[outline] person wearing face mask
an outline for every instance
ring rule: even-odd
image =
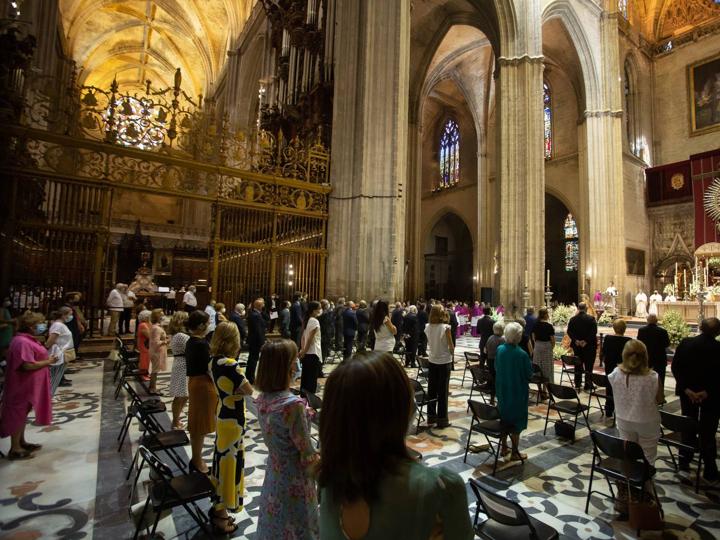
[[[83,336],[88,326],[87,322],[80,307],[81,297],[82,296],[80,292],[70,292],[66,294],[64,307],[65,306],[69,307],[72,311],[73,319],[65,322],[66,326],[70,329],[73,337],[73,341],[75,352],[75,356],[77,357],[80,344]],[[70,374],[73,371],[66,368],[66,374]]]
[[[302,336],[302,348],[298,356],[300,360],[302,368],[301,377],[301,389],[316,393],[317,389],[317,381],[321,371],[321,363],[320,359],[322,355],[320,323],[318,317],[322,311],[319,302],[313,301],[309,303]]]
[[[52,421],[52,408],[50,378],[48,367],[58,359],[53,356],[49,356],[47,350],[39,343],[37,336],[43,335],[47,331],[44,315],[27,310],[18,320],[18,333],[12,340],[8,349],[5,384],[0,411],[0,438],[11,437],[11,447],[7,457],[11,460],[28,459],[34,457],[33,452],[40,449],[41,445],[29,443],[25,439],[25,429],[28,415],[31,409],[35,412],[35,425],[50,425]]]
[[[7,350],[12,338],[14,325],[12,319],[10,308],[12,304],[10,298],[6,297],[3,301],[2,307],[0,307],[0,362],[4,362]]]
[[[191,443],[191,453],[190,468],[197,471],[208,474],[209,470],[202,457],[202,451],[205,435],[215,432],[216,428],[216,411],[218,399],[214,383],[209,373],[210,349],[206,336],[208,331],[209,315],[203,311],[197,310],[189,314],[187,325],[190,335],[185,347],[186,372],[188,379],[188,422],[187,426]]]
[[[74,317],[71,308],[64,306],[52,313],[51,317],[53,320],[48,333],[48,338],[45,343],[45,347],[55,356],[58,358],[59,362],[57,366],[50,366],[52,396],[54,394],[58,386],[68,387],[72,385],[72,382],[64,376],[66,370],[70,362],[75,361],[75,351],[72,333],[66,324],[72,321]]]
[[[222,322],[228,322],[228,319],[226,315],[226,306],[222,303],[216,303],[215,307],[216,313],[216,325],[218,325]]]

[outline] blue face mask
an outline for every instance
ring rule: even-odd
[[[74,318],[74,316],[73,315],[69,315],[65,320],[66,324],[67,323],[71,322]]]
[[[39,323],[35,325],[35,331],[37,335],[41,335],[45,333],[47,330],[47,324],[45,323]]]

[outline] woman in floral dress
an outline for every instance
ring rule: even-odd
[[[263,348],[255,385],[262,392],[256,401],[259,422],[269,454],[265,478],[260,499],[258,524],[256,539],[261,540],[318,540],[319,534],[317,496],[314,478],[319,457],[312,445],[304,401],[289,391],[290,382],[293,378],[294,361],[297,356],[297,346],[289,340],[268,341]]]

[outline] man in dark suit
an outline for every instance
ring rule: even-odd
[[[358,308],[355,313],[357,319],[358,327],[357,340],[358,342],[357,351],[364,351],[367,346],[367,341],[370,324],[370,312],[365,301],[361,300]]]
[[[404,318],[404,324],[402,331],[405,337],[405,367],[416,367],[416,356],[418,345],[419,331],[417,309],[415,306],[410,306],[407,313]]]
[[[343,334],[343,313],[346,309],[345,304],[345,297],[340,297],[337,301],[334,311],[335,317],[334,316],[335,328],[335,337],[334,350],[338,351],[342,348],[344,343]]]
[[[425,303],[420,303],[418,306],[417,322],[419,339],[418,340],[418,355],[423,357],[427,356],[427,336],[425,333],[425,328],[429,321],[429,314]]]
[[[454,348],[455,347],[457,338],[457,330],[459,325],[456,313],[455,312],[453,303],[448,303],[446,309],[449,318],[449,322],[451,329],[451,335]]]
[[[392,324],[396,327],[397,331],[395,338],[396,343],[395,346],[395,351],[397,351],[402,341],[402,331],[404,314],[402,304],[403,303],[397,302],[391,314],[391,320]]]
[[[240,333],[241,344],[241,348],[246,345],[247,341],[248,333],[247,322],[244,317],[245,317],[245,307],[242,303],[238,303],[230,314],[230,321],[236,324]]]
[[[296,344],[299,350],[301,347],[301,341],[303,325],[303,310],[301,301],[302,297],[302,293],[295,293],[290,311],[290,332],[291,338]]]
[[[476,325],[476,332],[480,338],[479,346],[481,352],[481,356],[486,363],[487,361],[487,354],[485,350],[485,346],[488,340],[493,334],[493,328],[494,322],[490,315],[491,315],[491,308],[488,306],[483,307],[483,316],[478,321]]]
[[[638,335],[637,339],[645,344],[648,352],[648,359],[650,367],[658,373],[660,384],[663,389],[667,365],[667,356],[666,349],[670,346],[670,342],[668,334],[666,330],[658,325],[657,315],[651,314],[647,318],[647,325],[642,327],[638,331]]]
[[[330,355],[335,331],[334,316],[334,311],[330,309],[330,305],[327,299],[323,299],[321,302],[322,313],[318,318],[320,324],[321,338],[322,362],[324,363]]]
[[[720,343],[715,339],[720,333],[720,321],[714,317],[702,321],[700,327],[701,335],[683,340],[677,348],[670,368],[676,380],[676,393],[680,398],[682,414],[699,420],[700,450],[704,467],[704,478],[710,482],[717,482],[720,478],[716,462],[717,456],[716,434],[720,417]],[[680,462],[681,469],[688,470],[693,454],[681,451]],[[691,437],[683,437],[685,444],[695,444]]]
[[[578,306],[578,313],[570,319],[567,329],[567,333],[571,340],[571,346],[575,356],[579,358],[580,362],[575,367],[575,386],[578,390],[582,383],[582,373],[585,372],[585,383],[584,387],[586,391],[591,388],[591,376],[596,357],[597,345],[597,323],[594,317],[587,314],[587,305],[582,301]]]
[[[251,384],[254,384],[255,376],[255,372],[260,355],[260,351],[266,340],[265,334],[266,330],[266,322],[263,316],[264,299],[259,298],[254,301],[248,319],[248,346],[249,352],[246,370],[246,377]]]
[[[354,304],[352,301],[348,301],[342,316],[343,320],[343,334],[344,340],[343,355],[343,359],[346,360],[352,355],[352,350],[353,344],[357,330],[358,323],[354,308]]]

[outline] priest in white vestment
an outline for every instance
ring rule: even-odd
[[[636,307],[635,315],[636,317],[645,319],[648,315],[647,310],[647,306],[648,300],[647,296],[642,289],[641,289],[635,297]]]
[[[662,301],[662,297],[656,289],[649,299],[649,307],[648,312],[652,315],[658,315],[658,303]]]

